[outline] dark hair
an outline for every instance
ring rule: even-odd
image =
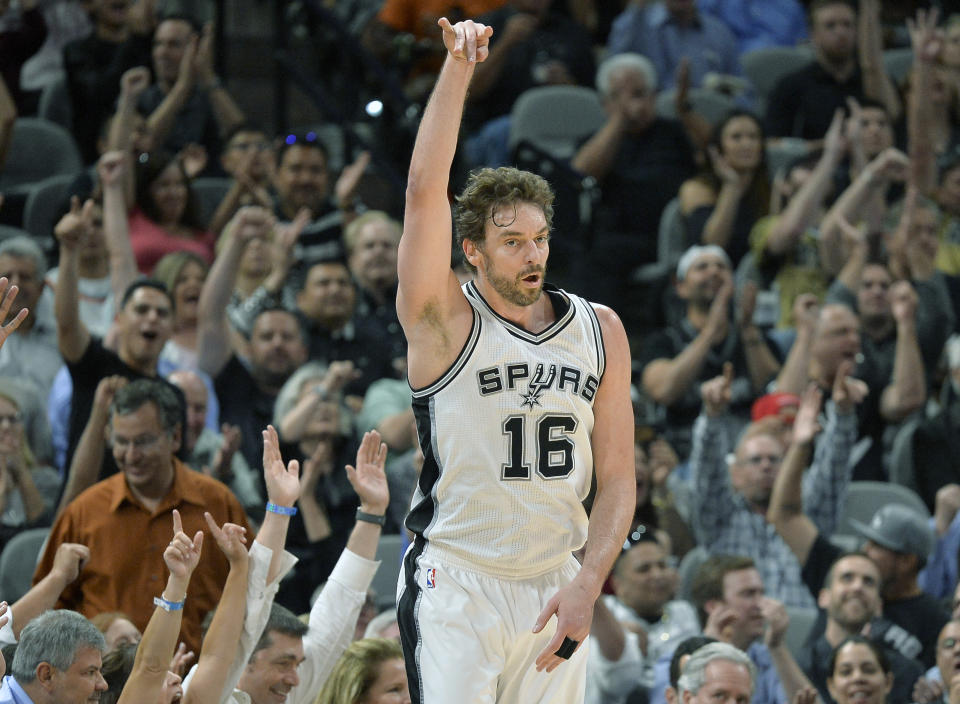
[[[123,294],[120,304],[121,311],[139,288],[150,288],[158,291],[166,296],[172,308],[173,304],[172,298],[165,284],[161,281],[155,279],[143,278],[138,278],[128,285]]]
[[[480,247],[485,243],[485,224],[499,208],[525,202],[533,203],[543,211],[548,229],[552,227],[554,194],[547,181],[538,175],[511,167],[483,168],[471,172],[466,185],[461,194],[457,196],[454,217],[458,248],[462,247],[463,240],[470,240]],[[473,266],[466,262],[471,271]]]
[[[182,176],[187,190],[187,199],[181,219],[182,224],[194,229],[201,230],[205,227],[200,218],[197,198],[191,187],[191,180],[185,170],[181,161],[174,155],[164,151],[160,151],[140,155],[136,162],[135,171],[136,189],[135,200],[136,204],[146,217],[158,224],[160,217],[159,211],[150,194],[150,187],[169,166],[176,165]]]
[[[170,13],[165,13],[157,19],[157,27],[161,23],[167,21],[183,21],[189,25],[194,33],[201,34],[204,28],[195,16],[181,12],[168,12]]]
[[[250,327],[250,336],[252,337],[254,329],[256,326],[256,321],[266,313],[282,313],[292,317],[295,322],[303,344],[309,348],[310,342],[310,334],[306,324],[302,316],[297,313],[279,305],[272,305],[259,310],[254,317]]]
[[[246,133],[253,132],[263,134],[268,137],[269,133],[258,124],[250,121],[243,121],[230,128],[224,135],[223,143],[226,145],[236,136],[241,133]]]
[[[636,528],[632,529],[628,535],[623,548],[615,560],[612,571],[616,574],[623,562],[624,557],[637,545],[645,543],[651,543],[663,549],[656,537],[655,532],[655,528],[644,524],[640,524]]]
[[[699,635],[689,637],[680,642],[676,648],[670,662],[669,669],[669,677],[671,686],[676,690],[678,686],[678,681],[681,675],[681,670],[680,661],[683,656],[692,654],[700,648],[711,643],[717,642],[717,639],[708,636]]]
[[[274,603],[271,608],[270,614],[266,625],[251,655],[251,662],[258,652],[272,645],[271,633],[275,632],[293,638],[301,638],[308,632],[308,625],[299,620],[293,612],[278,604]]]
[[[292,147],[297,146],[315,149],[321,152],[323,156],[325,167],[329,168],[330,159],[328,149],[320,137],[313,131],[294,131],[286,135],[281,138],[277,149],[276,160],[277,166],[281,165],[287,151]]]
[[[857,16],[857,6],[850,0],[812,0],[809,4],[807,10],[808,19],[811,29],[813,25],[815,14],[820,10],[826,7],[837,5],[845,5]]]
[[[719,555],[711,557],[701,565],[694,575],[691,586],[691,600],[697,608],[702,623],[706,623],[707,615],[705,609],[706,603],[712,600],[723,600],[723,582],[727,573],[748,569],[755,568],[755,563],[750,557],[738,555]]]
[[[162,427],[165,432],[172,434],[181,423],[183,411],[179,398],[168,383],[157,379],[138,379],[117,390],[111,405],[111,420],[118,415],[128,415],[135,412],[148,403],[153,403],[157,409],[158,416]]]
[[[882,670],[886,674],[891,673],[892,669],[890,661],[883,649],[879,644],[868,638],[858,634],[845,637],[833,650],[828,662],[827,679],[831,679],[834,677],[837,658],[841,649],[850,644],[858,644],[867,646],[873,653],[877,660]]]
[[[872,560],[863,551],[848,551],[843,553],[834,560],[830,566],[823,583],[823,588],[830,588],[834,575],[835,569],[838,563],[843,560],[852,557],[859,557],[868,560],[873,564]]]
[[[724,130],[729,123],[738,118],[749,118],[758,126],[760,137],[760,160],[755,170],[749,186],[743,199],[751,205],[755,219],[767,215],[769,211],[771,195],[770,179],[766,156],[765,141],[766,136],[763,123],[756,114],[748,110],[739,108],[729,111],[714,128],[711,134],[710,145],[716,149],[718,154],[723,155],[722,138]],[[699,176],[719,195],[722,183],[708,160],[706,170]]]

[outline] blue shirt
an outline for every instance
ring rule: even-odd
[[[0,686],[0,704],[33,704],[31,699],[13,677],[8,675],[4,677]]]
[[[710,72],[733,75],[741,74],[737,42],[730,30],[720,21],[711,16],[700,13],[690,26],[681,26],[674,21],[662,3],[646,7],[631,5],[614,20],[608,40],[609,55],[626,52],[640,53],[650,59],[657,71],[660,90],[665,90],[674,87],[676,71],[683,57],[690,61],[690,78],[692,86],[700,86],[706,74]]]
[[[701,13],[711,16],[723,22],[732,32],[737,40],[740,54],[756,49],[774,46],[794,46],[807,39],[807,25],[803,7],[798,0],[698,0],[698,8]]]
[[[937,538],[933,551],[929,557],[926,566],[918,575],[918,584],[923,591],[933,597],[938,599],[952,597],[958,581],[958,551],[960,551],[960,512],[957,512],[946,533],[942,536]],[[929,524],[931,532],[935,534],[935,517],[930,517]]]

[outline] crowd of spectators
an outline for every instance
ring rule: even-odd
[[[552,234],[558,249],[582,253],[558,270],[560,284],[610,306],[624,318],[633,354],[637,506],[630,536],[593,613],[587,699],[591,704],[712,700],[717,677],[758,704],[871,701],[960,702],[960,440],[960,19],[945,2],[858,0],[359,0],[333,3],[354,48],[395,78],[413,106],[426,99],[444,54],[436,19],[474,18],[493,27],[489,58],[475,69],[456,170],[514,163],[511,110],[521,95],[547,85],[591,88],[604,119],[554,161],[554,175],[598,188],[583,243],[562,229]],[[382,172],[405,173],[407,156],[350,138],[345,154],[319,130],[272,131],[250,119],[217,66],[216,30],[192,4],[147,0],[0,0],[0,166],[12,150],[19,118],[35,118],[53,88],[70,104],[69,130],[84,166],[71,180],[49,232],[29,232],[16,202],[41,184],[21,183],[9,193],[0,247],[0,420],[0,550],[31,528],[50,532],[37,563],[32,589],[0,613],[0,639],[7,666],[0,701],[38,704],[78,698],[386,703],[409,701],[392,608],[379,617],[371,589],[381,531],[406,539],[403,521],[422,461],[406,377],[406,344],[396,315],[397,255],[403,212],[369,186]],[[892,503],[841,535],[851,481],[905,482],[929,511]],[[749,57],[792,46],[807,58],[762,93],[746,70]],[[886,56],[910,52],[910,69],[893,76]],[[801,643],[790,639],[791,617],[813,621]],[[717,117],[696,96],[720,97],[731,108]]]

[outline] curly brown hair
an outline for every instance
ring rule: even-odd
[[[511,167],[482,168],[472,172],[462,193],[457,197],[454,219],[458,248],[467,240],[474,242],[478,247],[483,245],[485,238],[485,222],[498,208],[522,202],[532,203],[543,211],[549,229],[552,225],[554,194],[548,182],[542,176]]]

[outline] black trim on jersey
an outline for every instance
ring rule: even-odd
[[[413,398],[420,398],[430,396],[439,392],[453,381],[471,357],[479,339],[482,325],[482,320],[478,311],[473,307],[473,319],[470,333],[457,357],[450,366],[437,380],[426,386],[416,389],[411,386]]]
[[[434,451],[432,439],[431,399],[414,398],[412,403],[420,446],[424,456],[422,468],[417,481],[417,487],[422,497],[416,505],[412,506],[404,522],[406,528],[419,536],[425,532],[435,517],[437,509],[432,491],[440,479],[441,470]]]
[[[404,558],[402,567],[404,574],[404,588],[397,604],[397,618],[407,675],[409,696],[413,704],[425,704],[423,697],[422,675],[420,667],[419,656],[421,641],[417,618],[421,594],[421,590],[416,580],[417,563],[424,550],[426,542],[422,537],[416,537],[413,544]]]
[[[541,332],[535,334],[517,325],[501,315],[483,298],[476,286],[475,281],[470,281],[465,286],[466,293],[479,302],[488,312],[499,320],[509,334],[517,338],[535,345],[541,345],[559,334],[574,317],[576,307],[565,292],[551,284],[544,283],[543,291],[549,295],[557,313],[557,319]],[[567,303],[564,311],[563,303]]]
[[[601,326],[596,311],[590,302],[584,300],[583,302],[588,311],[596,342],[596,348],[598,356],[597,363],[598,372],[597,376],[602,380],[605,369],[606,355]]]

